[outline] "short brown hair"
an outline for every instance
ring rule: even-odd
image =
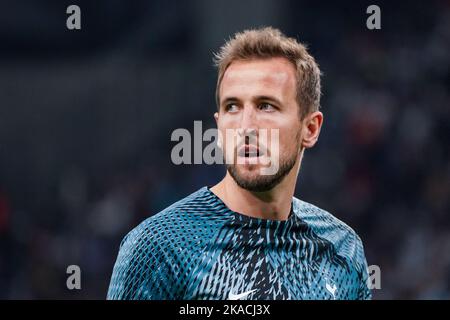
[[[297,102],[300,107],[300,114],[301,118],[310,113],[319,110],[320,105],[321,87],[320,79],[321,73],[318,65],[313,57],[309,54],[305,45],[292,38],[286,37],[280,30],[270,27],[264,27],[266,28],[246,30],[240,33],[237,33],[221,47],[219,52],[214,54],[214,62],[218,69],[218,79],[216,89],[216,102],[219,109],[220,103],[219,92],[221,83],[226,70],[232,62],[237,60],[262,59],[276,57],[283,57],[289,60],[296,67],[297,89]]]

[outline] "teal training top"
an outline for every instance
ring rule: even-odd
[[[329,213],[309,203],[293,198],[289,218],[284,221],[254,218],[231,210],[206,186],[144,221],[125,236],[120,246],[120,250],[114,267],[107,298],[112,299],[155,299],[159,300],[174,299],[267,300],[290,299],[370,299],[367,265],[361,240],[352,229]]]

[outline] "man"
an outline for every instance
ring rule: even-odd
[[[204,187],[143,222],[126,236],[122,243],[114,269],[108,294],[108,299],[370,299],[371,295],[367,282],[367,266],[361,241],[354,231],[329,213],[313,205],[293,197],[296,182],[305,148],[312,148],[318,139],[324,115],[319,111],[320,93],[320,71],[315,61],[302,44],[271,27],[239,33],[224,45],[216,56],[218,79],[216,94],[218,110],[214,115],[220,135],[219,143],[227,160],[227,173],[223,180],[211,188]],[[269,175],[264,169],[276,162],[277,170]],[[264,130],[277,133],[263,141],[261,134]],[[227,136],[227,129],[236,134]]]

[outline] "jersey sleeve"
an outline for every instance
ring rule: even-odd
[[[122,240],[117,258],[114,267],[107,295],[107,299],[112,300],[169,300],[175,298],[169,288],[173,288],[172,284],[171,267],[165,256],[165,253],[155,240],[155,234],[147,228],[138,227],[132,231]]]
[[[357,248],[356,252],[359,269],[358,271],[360,280],[358,295],[358,300],[372,300],[372,295],[370,287],[369,275],[367,262],[365,257],[363,245],[361,240],[357,235]]]

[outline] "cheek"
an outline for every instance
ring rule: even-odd
[[[219,137],[223,143],[224,142],[225,142],[227,135],[227,130],[233,129],[233,127],[231,125],[229,120],[224,117],[220,117],[220,118],[217,123],[217,126]]]
[[[233,152],[233,151],[237,146],[237,139],[236,130],[233,128],[229,126],[220,126],[222,125],[218,126],[218,135],[219,145],[222,150],[228,153]]]
[[[223,112],[220,116],[218,122],[223,129],[229,128],[233,128],[238,124],[238,120],[239,118],[236,114],[232,114]]]
[[[301,137],[301,129],[298,124],[297,125],[293,125],[286,128],[279,129],[280,150],[295,150],[300,145]]]

